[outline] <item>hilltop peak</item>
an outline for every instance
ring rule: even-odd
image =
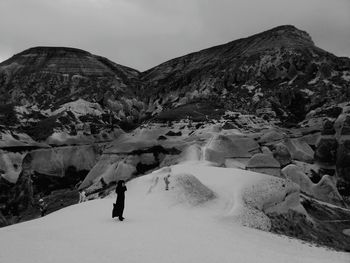
[[[15,55],[24,55],[34,53],[34,54],[38,54],[47,53],[60,55],[63,53],[72,53],[84,55],[91,55],[90,53],[84,50],[79,49],[70,47],[49,46],[37,46],[25,50]]]

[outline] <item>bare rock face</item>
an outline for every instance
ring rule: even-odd
[[[330,165],[335,165],[336,160],[336,156],[338,145],[338,141],[334,138],[321,138],[316,147],[315,155],[315,159],[316,161]]]

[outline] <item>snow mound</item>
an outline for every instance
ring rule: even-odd
[[[149,206],[150,204],[158,206],[171,207],[178,205],[187,205],[195,206],[201,204],[202,209],[203,207],[216,212],[219,217],[226,218],[231,221],[242,225],[263,230],[269,230],[271,226],[271,222],[267,215],[269,213],[287,213],[290,209],[305,214],[299,200],[299,187],[291,181],[287,181],[283,179],[243,170],[228,168],[223,168],[210,166],[198,163],[194,164],[187,163],[173,166],[161,169],[143,177],[132,180],[129,184],[131,194],[136,193],[144,193],[144,199]]]
[[[151,184],[146,194],[158,194],[163,193],[162,198],[167,198],[171,205],[183,204],[187,205],[196,206],[204,203],[214,199],[215,197],[214,192],[207,187],[202,184],[196,177],[190,174],[182,174],[160,173],[155,173],[151,180]]]
[[[0,229],[0,261],[6,263],[26,263],[49,262],[54,263],[69,262],[73,263],[88,262],[111,263],[117,259],[121,262],[163,262],[200,262],[204,263],[215,262],[269,262],[304,263],[349,262],[349,254],[312,246],[296,240],[249,228],[243,227],[232,220],[238,211],[245,211],[247,226],[249,222],[248,212],[260,219],[261,229],[269,223],[261,211],[268,212],[291,206],[286,200],[292,201],[295,188],[292,183],[284,185],[285,180],[243,170],[222,168],[199,165],[177,165],[161,169],[148,175],[129,181],[127,185],[125,213],[126,221],[120,222],[111,218],[111,211],[115,196],[86,202],[65,208],[42,218],[14,225]],[[169,190],[165,190],[166,184],[164,179],[169,175]],[[286,205],[276,207],[275,203]]]
[[[193,144],[185,148],[183,152],[181,154],[179,158],[179,161],[198,161],[202,159],[202,151],[201,147],[197,144]]]

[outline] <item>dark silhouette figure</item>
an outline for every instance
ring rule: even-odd
[[[45,216],[47,211],[48,205],[43,201],[45,200],[41,199],[39,201],[39,208],[41,213],[41,217]]]
[[[119,180],[116,188],[117,197],[115,205],[114,203],[113,213],[112,217],[118,217],[120,221],[123,221],[124,219],[123,215],[125,199],[125,191],[127,191],[127,189],[123,180]]]

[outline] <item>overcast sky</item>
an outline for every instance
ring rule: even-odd
[[[350,0],[0,0],[0,61],[7,59],[14,54],[30,47],[42,45],[53,46],[68,46],[83,49],[95,54],[104,56],[118,63],[141,70],[145,70],[169,59],[212,46],[254,34],[282,24],[292,24],[299,28],[308,32],[318,46],[339,56],[350,56]]]

